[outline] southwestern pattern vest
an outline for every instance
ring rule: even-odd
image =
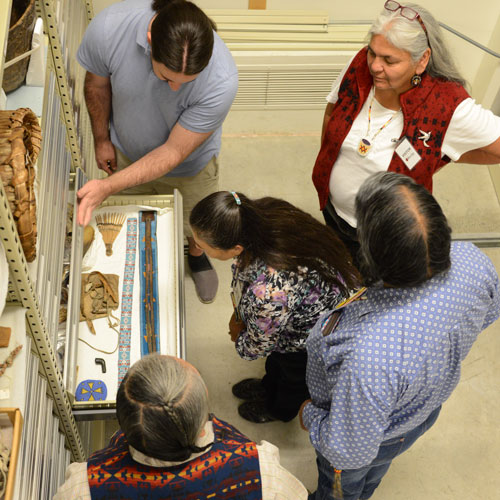
[[[88,461],[87,472],[92,500],[131,499],[157,500],[164,499],[192,500],[213,499],[239,499],[262,500],[261,480],[258,453],[255,443],[251,441],[229,424],[212,417],[215,440],[211,449],[197,458],[177,466],[160,468],[143,465],[133,460],[128,449],[128,444],[122,431],[118,431],[111,439],[108,447],[93,454]]]
[[[434,78],[424,72],[421,84],[400,95],[400,99],[404,122],[401,138],[406,136],[421,158],[412,170],[408,169],[398,155],[394,153],[388,170],[409,176],[432,192],[432,175],[451,160],[447,156],[441,157],[441,148],[445,134],[456,107],[469,96],[463,87],[459,84]],[[325,208],[329,194],[329,182],[332,169],[344,140],[367,98],[373,84],[373,80],[366,61],[367,49],[366,47],[355,56],[340,85],[337,101],[334,106],[314,168],[312,178],[318,193],[321,211]],[[432,133],[427,148],[419,138],[422,134],[421,130]]]

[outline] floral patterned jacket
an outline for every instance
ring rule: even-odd
[[[251,360],[269,355],[273,351],[284,353],[305,350],[305,341],[310,331],[322,313],[333,308],[345,298],[336,284],[327,281],[315,270],[310,271],[305,267],[300,267],[295,271],[281,271],[268,267],[262,260],[256,260],[243,271],[239,270],[237,261],[232,265],[233,275],[232,287],[234,292],[239,287],[241,294],[238,310],[245,327],[236,340],[236,350],[243,359]]]

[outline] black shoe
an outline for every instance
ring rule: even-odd
[[[266,396],[266,392],[263,386],[262,387],[261,379],[253,378],[247,378],[234,385],[232,388],[233,395],[241,399],[252,401],[257,401],[264,400]]]
[[[271,422],[277,420],[268,411],[263,401],[247,401],[238,406],[238,412],[241,417],[251,422],[258,423],[264,423]]]

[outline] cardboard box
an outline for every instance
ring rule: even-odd
[[[23,419],[20,410],[17,408],[0,408],[0,417],[3,415],[7,415],[12,427],[12,445],[10,457],[10,461],[5,492],[3,499],[6,500],[13,500],[15,482],[17,463],[19,452],[22,431]]]

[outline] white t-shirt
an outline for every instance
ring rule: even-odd
[[[373,87],[369,95],[343,143],[331,174],[329,183],[330,200],[338,214],[353,227],[357,225],[355,214],[355,197],[361,185],[371,174],[381,171],[387,171],[396,147],[396,141],[400,138],[404,123],[402,110],[395,115],[395,111],[384,107],[374,98],[372,106],[370,131],[368,137],[372,145],[367,156],[361,157],[358,153],[359,140],[367,136],[369,106],[374,92]],[[442,146],[442,156],[446,155],[453,161],[458,160],[465,152],[489,145],[500,137],[500,117],[495,116],[492,112],[475,103],[475,99],[467,98],[458,105],[453,115],[445,135]],[[350,62],[332,85],[332,90],[326,99],[332,104],[338,100],[338,89]],[[393,116],[389,124],[372,140],[377,131]],[[421,132],[432,133],[432,127]]]

